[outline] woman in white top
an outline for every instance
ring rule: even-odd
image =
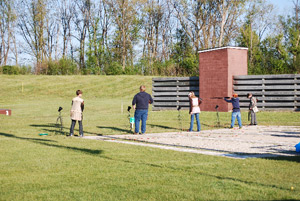
[[[190,125],[189,132],[191,132],[193,131],[194,117],[195,116],[196,116],[197,126],[197,132],[199,132],[201,131],[201,127],[199,117],[200,109],[200,105],[202,102],[202,100],[195,96],[194,92],[192,91],[191,91],[188,96],[189,96],[190,104],[190,108],[189,113],[191,116],[191,120]]]
[[[81,137],[83,137],[83,133],[82,118],[82,113],[84,109],[84,100],[80,97],[82,97],[82,92],[81,90],[77,90],[76,93],[77,97],[73,98],[72,101],[72,107],[70,112],[70,116],[72,121],[70,129],[70,135],[68,136],[73,136],[74,129],[76,122],[77,120],[79,124],[79,133]]]

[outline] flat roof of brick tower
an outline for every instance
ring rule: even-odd
[[[244,47],[238,47],[226,46],[228,47],[223,47],[215,48],[204,50],[198,51],[198,53],[200,53],[212,51],[226,49],[237,49],[244,50],[248,50],[248,48]]]

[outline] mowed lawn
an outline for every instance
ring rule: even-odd
[[[90,140],[74,137],[70,138],[60,134],[55,126],[59,105],[64,108],[62,112],[65,133],[68,133],[70,124],[69,113],[72,99],[77,89],[83,90],[83,97],[85,101],[85,107],[83,124],[86,135],[128,134],[127,106],[131,105],[132,98],[138,91],[139,85],[143,84],[147,86],[147,91],[151,93],[152,77],[136,76],[14,76],[0,75],[0,108],[7,108],[12,109],[12,116],[0,115],[0,200],[267,200],[300,199],[300,157],[261,159],[247,159],[243,160],[164,150],[94,140]],[[147,133],[179,131],[178,111],[166,111],[154,112],[150,110],[147,125]],[[290,112],[259,112],[258,117],[260,125],[283,125],[300,126],[300,113]],[[215,112],[202,112],[200,116],[202,129],[215,129],[216,117]],[[230,113],[220,113],[221,125],[229,128]],[[181,111],[184,130],[189,128],[189,116],[187,111]],[[243,124],[247,124],[247,112],[242,112]],[[38,133],[48,133],[48,136],[39,136]],[[78,134],[78,124],[75,130]]]

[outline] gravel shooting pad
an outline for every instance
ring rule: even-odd
[[[138,135],[122,135],[100,136],[88,136],[84,138],[91,139],[104,140],[119,143],[123,143],[141,146],[145,146],[163,149],[211,155],[222,156],[237,158],[269,157],[286,156],[294,156],[299,155],[295,150],[295,145],[300,142],[300,127],[282,126],[245,126],[241,129],[236,128],[232,129],[223,129],[207,130],[199,132],[183,132],[161,133]]]

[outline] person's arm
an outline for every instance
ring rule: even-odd
[[[202,99],[200,98],[198,98],[198,104],[200,107],[201,102],[202,104]]]
[[[193,99],[189,98],[190,105],[189,114],[193,113],[192,112],[193,104],[192,105],[192,100]]]
[[[81,109],[83,113],[84,110],[84,100],[81,104]]]
[[[153,102],[153,97],[152,99],[151,95],[149,95],[150,97],[149,103],[152,104]]]
[[[229,100],[225,98],[224,99],[225,101],[229,103],[232,103],[232,100],[230,98]]]
[[[136,95],[135,95],[132,101],[132,107],[135,111],[136,105]]]

